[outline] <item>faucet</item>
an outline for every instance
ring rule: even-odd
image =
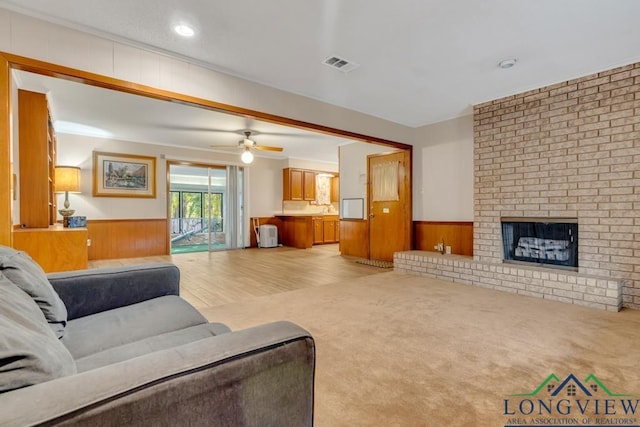
[[[445,242],[444,238],[442,238],[442,242],[438,244],[438,249],[441,254],[445,254],[446,251],[445,246]]]

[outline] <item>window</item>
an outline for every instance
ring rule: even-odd
[[[576,396],[576,386],[573,384],[571,384],[567,386],[567,396]]]
[[[185,191],[170,191],[170,211],[172,228],[171,232],[174,234],[179,234],[191,232],[200,232],[207,229],[207,222],[209,218],[209,209],[211,209],[211,231],[218,232],[223,232],[223,193],[217,193],[193,192]]]
[[[555,387],[556,386],[552,384],[548,384],[547,387],[547,392],[552,392],[552,391]]]

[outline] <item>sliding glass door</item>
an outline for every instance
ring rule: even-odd
[[[204,166],[176,164],[169,163],[170,194],[169,198],[171,229],[171,254],[240,248],[244,246],[243,223],[243,198],[244,169],[236,166]]]

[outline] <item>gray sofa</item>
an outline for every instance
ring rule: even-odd
[[[179,269],[170,263],[53,274],[47,276],[26,254],[0,246],[0,426],[50,425],[127,426],[135,425],[174,426],[178,425],[249,426],[304,426],[313,424],[313,399],[315,356],[314,341],[307,331],[289,322],[278,322],[232,332],[222,323],[210,323],[194,308],[179,296]]]

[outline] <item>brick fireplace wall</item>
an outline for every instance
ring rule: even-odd
[[[503,264],[500,217],[571,217],[579,219],[579,274],[600,276],[624,281],[623,291],[623,306],[640,310],[640,67],[639,63],[538,89],[474,106],[474,260],[488,263]]]

